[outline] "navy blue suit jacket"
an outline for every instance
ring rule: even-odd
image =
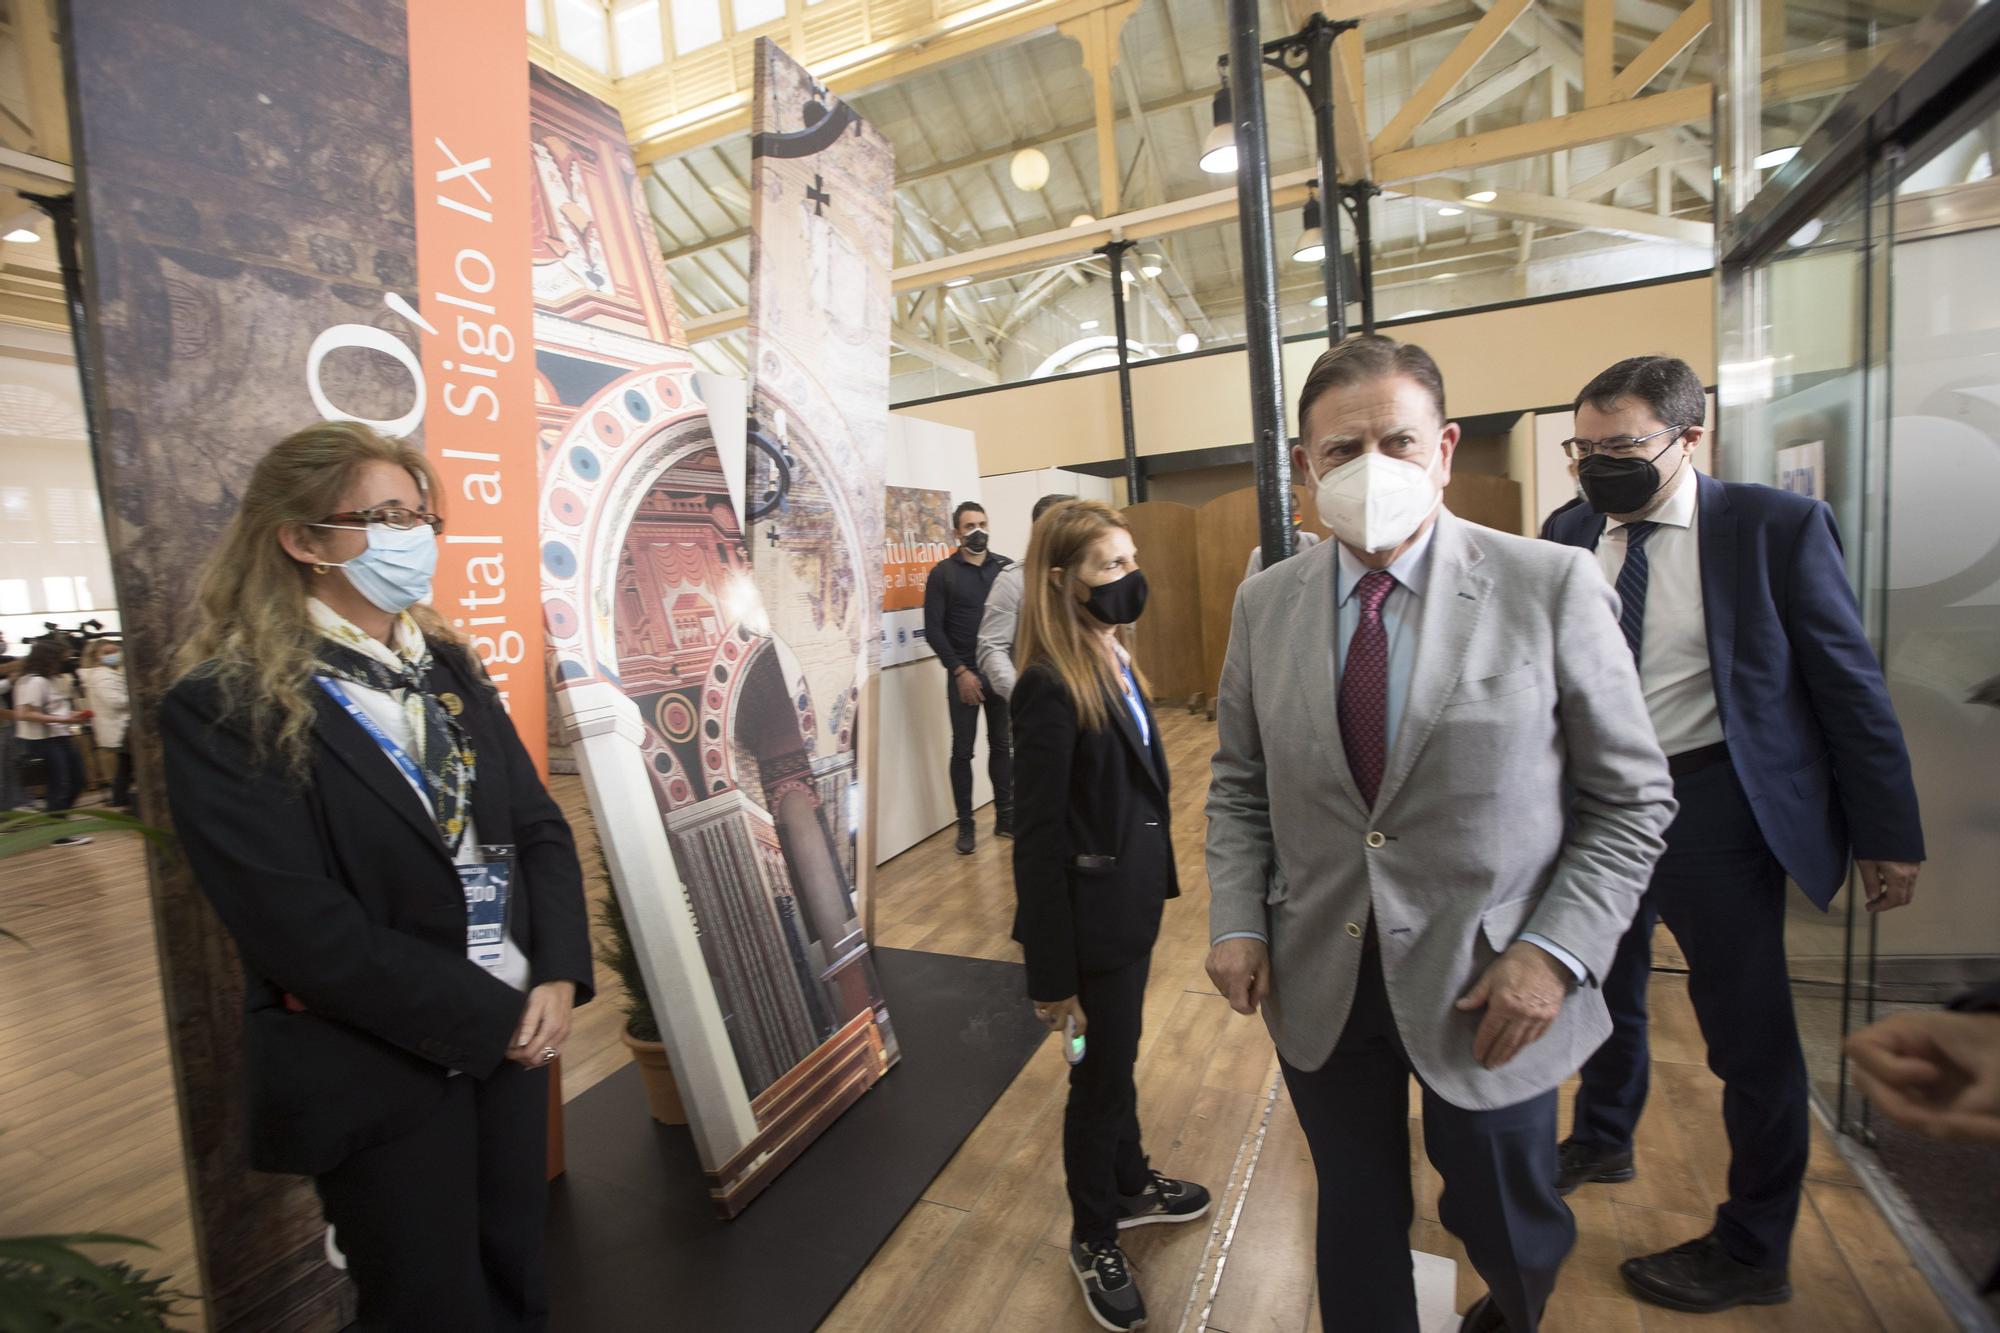
[[[1925,859],[1917,802],[1905,742],[1847,576],[1835,520],[1827,504],[1773,488],[1697,476],[1699,557],[1712,678],[1731,759],[1767,843],[1790,877],[1823,909],[1845,883],[1850,858],[1914,862]],[[1562,543],[1594,550],[1604,527],[1604,515],[1581,503],[1552,519],[1545,535]]]

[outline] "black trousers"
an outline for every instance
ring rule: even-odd
[[[965,705],[959,698],[955,680],[946,679],[952,731],[950,774],[957,819],[962,823],[973,820],[973,755],[980,714],[985,714],[988,738],[988,772],[997,809],[1004,812],[1012,808],[1012,765],[1009,702],[997,695],[982,673],[978,677],[986,698],[981,706]]]
[[[427,1122],[401,1139],[359,1151],[314,1182],[358,1290],[359,1315],[355,1328],[366,1333],[510,1333],[545,1329],[548,1317],[544,1246],[545,1239],[548,1073],[508,1063],[485,1081],[461,1075],[448,1080],[445,1099]]]
[[[116,752],[115,769],[112,788],[109,800],[112,806],[122,808],[129,806],[131,802],[132,762],[130,749],[121,746]]]
[[[1396,1029],[1371,925],[1352,1011],[1332,1055],[1320,1069],[1306,1072],[1280,1061],[1318,1176],[1317,1261],[1322,1321],[1327,1333],[1419,1333],[1409,1235],[1414,1213],[1408,1134],[1410,1062]],[[1462,1243],[1513,1333],[1534,1333],[1563,1261],[1575,1241],[1575,1220],[1555,1188],[1557,1095],[1554,1090],[1513,1106],[1489,1111],[1464,1111],[1422,1088],[1425,1152],[1444,1180],[1439,1219]]]
[[[1150,956],[1115,972],[1085,974],[1079,982],[1079,998],[1087,1023],[1085,1060],[1072,1067],[1064,1124],[1064,1159],[1074,1238],[1094,1242],[1116,1242],[1121,1195],[1138,1195],[1150,1182],[1149,1163],[1142,1147],[1134,1072],[1142,1026],[1143,1003],[1150,969]]]
[[[75,738],[67,736],[25,740],[29,753],[41,759],[44,765],[45,793],[45,813],[59,814],[72,809],[83,784],[82,758]]]
[[[1724,1082],[1723,1115],[1731,1150],[1728,1199],[1717,1209],[1715,1231],[1734,1258],[1757,1267],[1785,1267],[1809,1154],[1808,1081],[1794,1014],[1784,941],[1785,874],[1767,847],[1731,765],[1723,762],[1676,779],[1679,813],[1666,835],[1667,849],[1603,986],[1615,1032],[1584,1066],[1576,1099],[1573,1138],[1611,1150],[1630,1147],[1648,1092],[1647,996],[1653,922],[1664,919],[1687,959],[1689,996],[1706,1044],[1708,1067]]]

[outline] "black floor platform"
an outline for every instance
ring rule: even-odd
[[[628,1066],[566,1106],[567,1173],[553,1188],[549,1242],[554,1333],[621,1333],[625,1330],[701,1330],[706,1333],[805,1333],[821,1321],[1022,1068],[1043,1035],[1026,999],[1023,969],[1017,964],[897,950],[875,950],[874,956],[902,1053],[901,1061],[733,1222],[714,1216],[688,1130],[657,1125],[647,1116],[637,1068]]]

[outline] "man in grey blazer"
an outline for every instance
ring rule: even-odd
[[[1364,336],[1323,354],[1302,389],[1294,466],[1337,540],[1269,569],[1240,588],[1218,700],[1219,743],[1208,804],[1213,979],[1240,1014],[1263,1009],[1319,1176],[1318,1286],[1327,1328],[1417,1333],[1407,1234],[1413,1213],[1407,1134],[1409,1076],[1422,1084],[1425,1149],[1446,1183],[1439,1210],[1489,1287],[1462,1327],[1534,1333],[1576,1231],[1554,1184],[1557,1088],[1611,1031],[1598,986],[1639,903],[1675,808],[1667,765],[1644,716],[1639,684],[1605,581],[1584,554],[1466,524],[1441,505],[1459,429],[1447,420],[1440,372],[1422,348]]]

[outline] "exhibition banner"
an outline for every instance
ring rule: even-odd
[[[70,0],[62,15],[74,120],[95,444],[133,688],[133,745],[144,817],[167,822],[151,716],[172,677],[173,652],[189,628],[194,576],[234,513],[253,465],[279,439],[320,419],[356,419],[422,443],[450,485],[435,602],[470,638],[502,687],[531,753],[543,753],[542,643],[535,585],[533,386],[527,363],[526,37],[515,0],[424,0],[424,4],[240,0],[163,4]],[[242,984],[234,947],[180,865],[155,858],[153,895],[207,1317],[213,1328],[340,1327],[353,1317],[346,1280],[325,1262],[322,1212],[306,1181],[249,1171],[242,1124]]]
[[[586,781],[617,891],[719,1211],[738,1212],[889,1066],[894,1048],[854,904],[852,829],[858,807],[850,729],[862,633],[873,634],[869,579],[856,573],[846,524],[818,484],[753,470],[740,514],[696,382],[618,111],[539,69],[532,74],[531,140],[536,183],[532,252],[541,453],[541,572],[559,727]],[[826,616],[776,616],[754,571],[765,561],[797,557]],[[759,432],[754,446],[789,469],[785,448]],[[880,481],[869,504],[879,578]],[[779,596],[801,596],[800,584],[779,583]],[[768,225],[801,230],[794,213]]]
[[[547,696],[536,550],[538,473],[528,254],[531,174],[523,145],[529,129],[525,31],[516,6],[493,0],[427,0],[408,9],[417,273],[422,315],[411,316],[422,333],[421,420],[425,448],[447,490],[441,509],[447,520],[431,603],[468,639],[499,691],[531,755],[547,776]]]
[[[923,611],[926,586],[931,569],[954,552],[957,546],[951,529],[952,496],[949,491],[889,485],[885,489],[884,593],[881,639],[881,665],[886,667],[935,655],[926,638]]]

